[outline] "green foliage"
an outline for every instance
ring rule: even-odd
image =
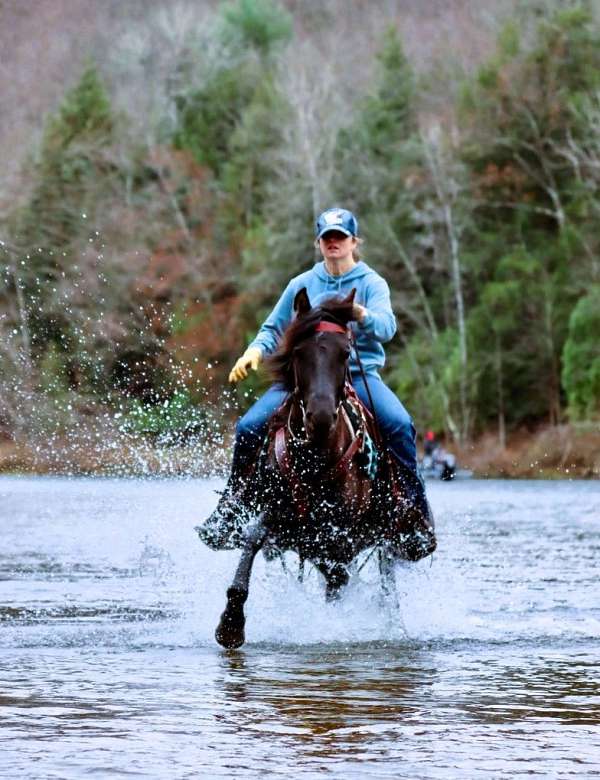
[[[280,45],[289,41],[292,35],[292,20],[289,14],[277,3],[266,0],[238,0],[222,9],[224,24],[221,32],[224,42],[234,48],[253,48],[263,56],[270,55]]]
[[[600,419],[600,286],[596,285],[575,306],[570,316],[568,336],[564,346],[562,380],[567,395],[569,416],[573,420]]]
[[[96,199],[93,184],[111,166],[102,154],[110,142],[114,127],[109,98],[96,70],[91,66],[86,69],[77,85],[67,93],[56,114],[50,117],[46,125],[38,160],[34,167],[35,185],[28,204],[18,213],[16,230],[22,242],[38,251],[41,246],[44,251],[64,250],[66,244],[78,235],[83,214],[87,215],[86,208],[94,206]],[[45,259],[51,266],[55,261]]]
[[[276,98],[277,91],[273,82],[273,64],[268,56],[291,36],[291,21],[286,12],[268,0],[239,0],[224,7],[222,14],[221,36],[228,48],[212,66],[200,87],[183,91],[176,100],[177,124],[173,139],[176,148],[189,150],[200,164],[209,166],[217,177],[221,176],[234,148],[248,144],[244,137],[244,123],[246,127],[245,135],[254,139],[250,125],[257,123],[260,132],[264,132],[264,122],[254,116],[263,113]],[[274,114],[269,131],[277,126],[278,114]],[[256,51],[262,56],[257,60]],[[247,111],[251,115],[244,118]]]
[[[464,157],[471,172],[473,188],[478,197],[474,207],[472,229],[465,242],[473,248],[473,270],[477,284],[472,293],[477,310],[490,313],[492,333],[478,332],[474,323],[481,320],[478,312],[473,312],[471,328],[473,350],[482,366],[480,387],[503,384],[505,396],[516,400],[507,412],[513,424],[541,417],[545,407],[552,422],[560,418],[560,361],[569,315],[581,291],[580,278],[590,278],[590,268],[581,267],[589,254],[588,217],[595,196],[569,150],[590,144],[596,130],[580,109],[584,95],[594,95],[600,82],[600,34],[582,5],[570,9],[545,11],[532,33],[533,41],[528,47],[518,44],[516,30],[505,29],[500,38],[501,53],[480,71],[475,85],[466,90],[461,116],[465,134]],[[481,392],[479,397],[488,404],[488,394]],[[503,376],[498,380],[498,364]]]
[[[361,110],[362,130],[365,134],[372,155],[389,159],[398,144],[416,131],[416,116],[414,102],[415,91],[414,76],[403,50],[402,44],[395,29],[391,27],[385,35],[380,53],[378,54],[379,68],[377,92],[367,97]]]
[[[200,88],[178,98],[177,105],[178,118],[173,140],[175,148],[189,150],[201,165],[207,165],[217,176],[221,175],[224,166],[229,157],[231,137],[240,121],[243,113],[251,101],[259,74],[255,64],[244,63],[218,69]]]
[[[387,373],[390,386],[410,410],[418,429],[429,428],[440,431],[449,430],[449,420],[453,421],[453,412],[457,407],[456,361],[452,359],[456,352],[458,343],[457,332],[449,329],[432,343],[423,333],[415,333],[395,360],[393,368]]]
[[[194,403],[188,391],[178,390],[168,399],[156,404],[147,404],[135,399],[128,412],[122,421],[122,428],[125,432],[135,435],[141,434],[153,437],[164,443],[174,443],[185,439],[192,435],[201,431],[206,424],[206,413]]]
[[[287,104],[271,78],[264,77],[257,86],[250,101],[230,137],[229,141],[230,153],[223,170],[223,188],[228,196],[228,216],[238,228],[249,229],[259,222],[267,200],[267,188],[272,178],[273,172],[272,152],[280,147],[282,143],[281,132],[286,120]]]
[[[414,101],[414,74],[404,54],[401,42],[396,31],[391,27],[386,34],[379,54],[375,88],[358,106],[353,122],[340,133],[338,156],[342,162],[338,184],[339,188],[348,190],[348,196],[352,192],[360,207],[368,199],[368,193],[360,190],[361,178],[369,176],[369,170],[375,186],[380,175],[385,177],[378,188],[389,200],[392,195],[390,191],[390,176],[397,177],[399,168],[403,167],[407,154],[411,158],[410,141],[417,128],[416,111]]]
[[[90,65],[46,123],[42,142],[28,169],[30,190],[11,215],[5,231],[14,247],[0,256],[0,356],[5,376],[18,377],[18,365],[31,370],[31,385],[51,401],[69,405],[74,394],[130,405],[124,427],[132,433],[187,436],[203,419],[183,385],[221,388],[231,362],[256,331],[291,276],[309,268],[314,258],[311,222],[324,197],[356,210],[366,243],[361,253],[390,283],[402,341],[388,347],[388,379],[420,425],[451,432],[533,424],[544,418],[558,422],[566,399],[572,420],[599,416],[598,289],[600,159],[600,30],[584,4],[543,3],[543,9],[508,22],[499,33],[497,51],[462,85],[457,127],[445,123],[454,107],[446,104],[444,116],[419,115],[421,92],[395,29],[385,32],[369,86],[346,103],[343,126],[318,103],[319,90],[290,91],[284,48],[292,38],[293,20],[280,4],[267,0],[239,0],[219,6],[209,48],[175,62],[178,96],[159,119],[161,147],[145,148],[115,113],[98,71]],[[255,375],[237,390],[242,407],[265,386],[265,376]],[[310,130],[322,122],[327,140],[326,144]],[[464,318],[459,314],[457,291],[462,295]],[[466,361],[460,337],[466,332]]]
[[[511,20],[504,25],[500,32],[498,39],[498,47],[503,57],[508,58],[514,57],[519,54],[521,47],[521,38],[518,26],[515,21]]]
[[[45,350],[54,346],[64,351],[77,342],[77,323],[70,316],[60,295],[82,275],[75,256],[82,237],[89,238],[88,218],[93,218],[105,185],[110,188],[115,169],[104,156],[115,129],[109,99],[96,70],[91,66],[86,69],[77,85],[68,91],[56,114],[48,119],[38,159],[31,166],[30,174],[33,184],[28,200],[12,214],[9,228],[16,237],[22,252],[18,278],[26,308],[21,314],[28,317],[28,329],[34,353],[43,357]]]
[[[395,29],[388,29],[378,59],[378,67],[374,89],[358,106],[352,123],[341,131],[336,156],[339,161],[334,185],[340,201],[359,213],[362,232],[369,238],[368,253],[372,261],[392,274],[390,281],[396,282],[394,270],[404,267],[398,253],[409,250],[418,240],[418,224],[414,218],[415,204],[419,197],[422,178],[422,149],[417,133],[417,118],[412,70],[404,55],[401,42]]]
[[[88,140],[94,137],[106,138],[111,134],[114,124],[110,102],[107,92],[95,66],[90,64],[85,70],[76,86],[67,93],[56,115],[49,120],[46,126],[42,148],[42,162],[49,162],[54,153],[65,151],[69,146],[84,139]]]
[[[38,386],[40,390],[45,396],[62,398],[68,389],[68,353],[63,349],[61,350],[55,343],[51,343],[41,359],[39,365],[39,375]]]

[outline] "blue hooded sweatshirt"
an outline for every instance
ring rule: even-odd
[[[388,342],[396,333],[396,321],[391,308],[389,288],[385,280],[365,263],[360,260],[350,271],[338,276],[329,275],[323,260],[311,269],[295,277],[291,280],[274,308],[249,346],[260,348],[264,354],[272,353],[276,348],[284,331],[294,317],[293,305],[296,294],[305,286],[312,307],[331,297],[345,297],[356,287],[355,302],[367,308],[367,314],[362,323],[355,322],[351,324],[361,361],[366,372],[374,373],[385,364],[385,354],[382,344]],[[351,372],[360,370],[353,352],[350,362]]]

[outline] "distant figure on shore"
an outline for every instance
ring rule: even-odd
[[[432,456],[436,448],[439,446],[434,432],[430,430],[428,430],[425,435],[424,444],[424,454],[427,456]]]
[[[432,430],[428,430],[425,435],[424,440],[424,455],[421,464],[422,473],[426,476],[436,478],[446,481],[453,479],[456,472],[456,459],[454,455],[446,451],[438,441],[435,434]]]

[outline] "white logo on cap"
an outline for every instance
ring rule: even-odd
[[[339,211],[334,211],[324,214],[324,220],[327,225],[339,224],[343,224],[343,212]]]

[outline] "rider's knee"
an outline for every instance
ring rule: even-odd
[[[261,437],[262,429],[264,427],[264,423],[261,427],[260,421],[256,420],[252,414],[247,413],[238,420],[236,427],[236,439],[243,441],[252,441],[257,438]]]
[[[393,416],[389,416],[386,420],[384,426],[386,435],[390,438],[401,438],[406,441],[414,442],[416,438],[416,430],[412,419],[408,413],[403,408],[395,410]]]
[[[253,435],[254,431],[251,419],[249,419],[249,415],[246,414],[239,419],[236,425],[235,434],[236,432],[236,438],[247,438]]]

